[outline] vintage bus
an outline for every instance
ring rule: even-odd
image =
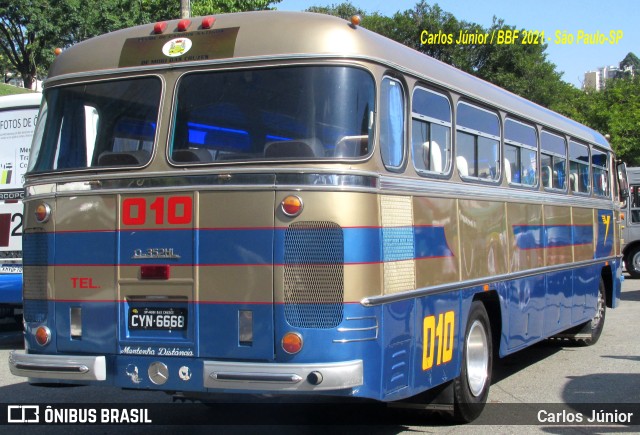
[[[227,392],[356,396],[390,402],[439,400],[448,396],[456,420],[469,422],[479,414],[489,391],[494,354],[504,356],[560,333],[594,344],[602,331],[606,307],[616,307],[622,289],[618,198],[614,153],[602,134],[360,27],[357,23],[314,13],[252,12],[160,22],[111,33],[80,43],[60,54],[50,70],[27,172],[24,235],[24,296],[26,349],[10,356],[11,372],[38,382],[86,383],[194,394]]]
[[[27,167],[32,137],[35,130],[42,93],[24,93],[0,97],[0,260],[0,318],[13,317],[21,323],[22,319],[22,244],[24,177]]]
[[[623,242],[622,251],[624,264],[626,270],[632,278],[640,278],[640,167],[631,167],[626,170],[628,178],[629,199],[624,203],[623,223],[623,227],[621,231]]]

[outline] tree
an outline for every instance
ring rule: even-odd
[[[640,74],[640,59],[633,53],[631,52],[626,55],[624,59],[620,62],[619,67],[621,71],[618,76],[618,78],[629,77],[635,74]]]
[[[171,19],[180,17],[180,3],[175,0],[11,0],[1,0],[0,5],[0,52],[12,68],[22,76],[25,87],[30,87],[37,76],[47,70],[54,58],[53,51],[56,47],[67,47],[88,38],[123,28],[146,23]],[[269,9],[271,5],[282,0],[192,0],[192,9],[195,15]]]

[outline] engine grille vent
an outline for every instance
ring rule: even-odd
[[[49,240],[46,234],[36,233],[24,234],[23,239],[24,266],[23,273],[23,315],[26,322],[44,322],[47,318],[48,313],[47,294],[47,276],[48,272],[47,263],[47,255],[49,248]]]
[[[293,223],[285,232],[284,278],[285,318],[291,326],[305,328],[334,328],[342,322],[344,302],[344,241],[342,228],[333,222],[319,221]]]

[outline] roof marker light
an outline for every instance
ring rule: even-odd
[[[182,32],[187,30],[191,24],[191,21],[188,19],[183,19],[178,22],[178,26],[176,27],[179,29],[177,30]]]
[[[353,15],[350,19],[350,23],[352,26],[354,28],[360,25],[362,20],[361,16],[356,14],[357,15]]]
[[[165,21],[161,22],[157,22],[154,26],[154,33],[156,34],[160,34],[162,33],[166,30],[167,26],[167,22]]]
[[[203,19],[201,24],[203,29],[208,29],[212,28],[214,23],[215,23],[215,17],[209,16]]]

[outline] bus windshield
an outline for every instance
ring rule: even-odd
[[[177,164],[265,160],[352,159],[369,154],[374,110],[374,82],[370,74],[358,68],[335,66],[310,66],[195,73],[186,75],[180,80],[177,91],[177,108],[170,160]]]
[[[32,153],[29,160],[29,172],[41,172],[71,170],[99,167],[120,166],[140,166],[146,164],[151,158],[155,136],[162,86],[160,79],[154,77],[100,82],[53,88],[45,92],[41,118],[36,131]]]

